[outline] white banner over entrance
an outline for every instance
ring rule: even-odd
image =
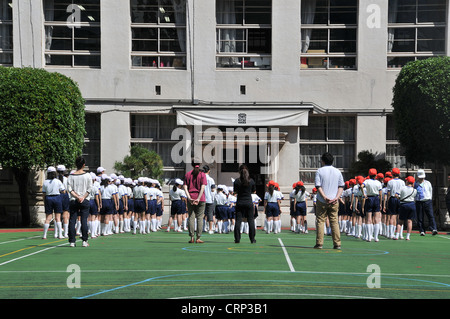
[[[299,106],[295,108],[290,106],[286,107],[276,105],[272,106],[234,107],[213,107],[209,106],[199,107],[185,107],[175,108],[177,116],[177,125],[197,125],[200,123],[204,126],[211,126],[244,127],[248,126],[253,127],[293,126],[308,126],[308,121],[309,107],[303,108]]]

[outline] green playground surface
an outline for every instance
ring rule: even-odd
[[[190,244],[187,232],[179,233],[162,230],[144,235],[127,233],[104,236],[89,240],[90,247],[83,247],[77,237],[77,247],[69,247],[67,239],[55,239],[51,229],[46,240],[41,239],[42,231],[37,229],[28,231],[10,230],[0,230],[0,299],[130,299],[232,299],[236,300],[263,299],[450,299],[450,236],[442,232],[435,236],[412,233],[410,241],[381,238],[379,242],[367,242],[341,234],[342,250],[335,250],[330,237],[326,236],[323,250],[313,249],[316,232],[311,230],[308,234],[296,234],[287,229],[277,234],[267,234],[259,228],[256,234],[256,244],[250,244],[247,234],[242,234],[241,242],[235,245],[233,234],[203,234],[204,244]]]

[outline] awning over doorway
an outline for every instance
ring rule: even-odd
[[[259,105],[237,106],[208,105],[198,106],[181,106],[173,107],[177,115],[177,125],[191,125],[241,127],[263,127],[286,126],[308,126],[308,115],[313,106],[294,105]]]

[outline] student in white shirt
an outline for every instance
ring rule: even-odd
[[[156,215],[157,225],[156,229],[159,230],[161,229],[162,223],[162,216],[164,212],[164,195],[161,189],[161,185],[160,185],[159,181],[157,181],[155,187],[157,190],[157,198]]]
[[[434,217],[432,197],[433,193],[433,189],[431,183],[425,179],[426,175],[424,169],[419,169],[417,172],[417,180],[414,186],[417,191],[416,206],[417,222],[421,236],[425,236],[426,232],[424,225],[424,216],[426,213],[428,220],[429,228],[432,232],[432,235],[436,235],[438,233],[437,231],[436,222]]]
[[[230,223],[229,226],[231,232],[234,232],[235,222],[235,217],[236,201],[237,199],[234,192],[233,187],[228,187],[228,198],[227,202],[228,210],[228,219]]]
[[[395,235],[393,240],[398,240],[401,232],[402,232],[402,226],[407,222],[407,229],[406,240],[410,240],[410,236],[412,229],[412,220],[416,218],[416,212],[415,199],[417,192],[414,188],[415,179],[411,176],[406,177],[406,185],[401,188],[395,195],[399,200],[400,204],[399,209],[399,219]]]
[[[381,219],[381,209],[382,185],[376,178],[377,173],[376,169],[373,168],[369,170],[369,179],[364,180],[365,198],[365,202],[364,207],[365,215],[366,239],[369,243],[373,238],[376,243],[380,240],[378,238]]]
[[[116,184],[118,188],[118,195],[119,207],[118,211],[119,221],[119,228],[118,232],[120,233],[124,233],[125,215],[125,213],[128,209],[128,190],[124,183],[126,179],[122,176],[118,176],[120,177],[116,180]]]
[[[392,171],[393,178],[387,183],[387,202],[384,204],[388,206],[385,208],[388,214],[389,223],[389,227],[388,232],[389,234],[387,238],[393,238],[395,231],[396,226],[398,222],[398,212],[400,203],[397,197],[395,196],[404,185],[405,187],[405,182],[400,179],[400,170],[397,168],[393,168]],[[402,237],[402,231],[400,235]]]
[[[220,234],[223,232],[228,233],[228,215],[227,198],[225,194],[224,193],[225,188],[226,190],[226,185],[218,185],[217,188],[217,194],[216,194],[214,199],[215,203],[215,211],[217,222],[217,227],[216,231]]]
[[[174,227],[174,231],[182,232],[182,216],[185,212],[186,198],[186,194],[182,188],[183,184],[182,180],[177,178],[173,186],[169,192],[169,198],[171,202],[171,212],[169,218],[168,226],[166,231],[169,232],[173,222]]]
[[[133,190],[134,202],[135,215],[133,229],[133,234],[136,234],[139,225],[140,234],[144,234],[145,230],[145,214],[148,209],[148,198],[147,189],[144,184],[145,184],[145,177],[139,177],[137,186],[135,186]]]
[[[61,194],[63,208],[63,212],[61,217],[64,231],[64,237],[68,239],[68,226],[70,213],[69,212],[69,204],[70,200],[69,195],[67,191],[67,183],[68,179],[64,175],[66,171],[66,167],[63,165],[58,165],[56,168],[58,174],[58,178],[63,184],[65,189]]]
[[[275,188],[276,184],[274,181],[270,181],[267,185],[268,189],[264,197],[264,209],[266,217],[266,233],[270,234],[273,230],[275,234],[282,230],[278,228],[278,221],[276,224],[275,221],[279,219],[281,208],[281,198],[278,192]]]
[[[307,210],[308,204],[307,199],[310,194],[306,190],[302,181],[298,181],[296,185],[294,193],[294,215],[296,218],[296,223],[297,227],[296,232],[299,233],[307,233],[307,229],[305,229],[305,219],[307,214]]]
[[[61,215],[63,211],[62,199],[61,194],[65,189],[63,184],[57,177],[56,169],[51,165],[47,170],[47,178],[43,184],[42,191],[44,198],[44,204],[46,217],[44,227],[43,239],[47,239],[47,234],[54,212],[55,216],[54,225],[55,225],[54,232],[54,237],[60,239],[64,238],[62,231]]]
[[[100,222],[98,218],[99,213],[101,208],[100,203],[101,199],[100,194],[99,183],[97,183],[97,176],[92,172],[90,173],[93,183],[90,193],[90,209],[89,211],[90,217],[88,222],[90,226],[89,228],[90,230],[91,238],[95,238],[99,235],[98,231]]]

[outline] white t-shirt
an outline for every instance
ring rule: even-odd
[[[73,200],[77,199],[70,194],[72,191],[79,195],[79,196],[83,196],[87,193],[90,194],[91,190],[93,184],[91,176],[88,172],[83,174],[73,174],[69,175],[68,180],[68,189],[70,196],[70,200]],[[85,198],[90,201],[90,195],[89,195]]]
[[[268,202],[278,202],[278,200],[281,200],[279,193],[275,190],[274,190],[272,195],[268,192],[265,193],[264,200],[266,200]]]
[[[59,195],[61,194],[60,192],[65,190],[65,188],[62,182],[57,178],[53,179],[46,179],[43,184],[42,192],[46,195],[49,196],[55,195]]]
[[[403,186],[399,191],[398,193],[400,201],[405,203],[410,202],[414,202],[417,191],[411,186]]]
[[[172,187],[169,192],[169,196],[170,200],[174,201],[179,200],[183,199],[181,198],[186,198],[186,195],[183,189],[177,188],[174,192]]]
[[[368,179],[363,182],[366,191],[366,195],[369,196],[375,196],[379,195],[380,190],[382,189],[382,185],[378,180]]]
[[[222,206],[227,204],[227,199],[226,195],[222,192],[220,192],[215,195],[215,204],[219,206]]]
[[[405,186],[405,182],[402,180],[398,178],[397,179],[393,179],[388,181],[387,185],[386,189],[387,187],[388,194],[390,191],[390,195],[393,196],[398,193],[403,186]]]
[[[339,187],[345,187],[345,183],[341,172],[336,168],[331,165],[327,165],[320,168],[316,171],[315,178],[315,185],[317,188],[321,187],[324,193],[327,198],[332,199],[336,198],[338,193]],[[320,202],[325,203],[325,200],[318,191],[317,198]]]

